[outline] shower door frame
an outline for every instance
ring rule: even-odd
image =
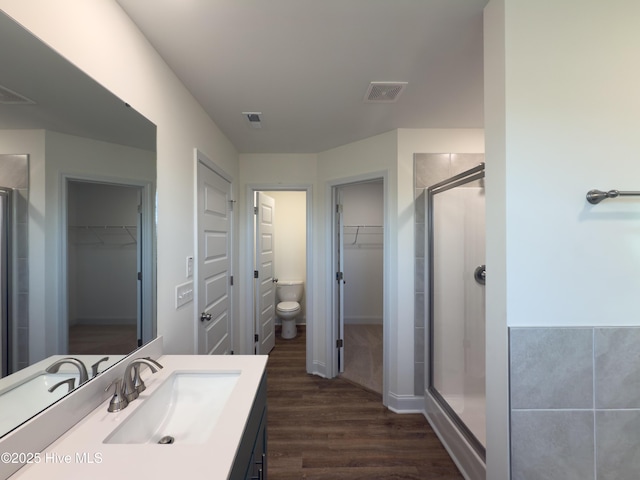
[[[426,188],[426,215],[428,274],[428,284],[427,288],[428,300],[428,353],[429,363],[428,367],[427,390],[434,400],[483,462],[486,462],[486,449],[437,389],[434,384],[434,332],[435,317],[434,272],[434,251],[433,196],[438,194],[485,177],[485,163],[477,166]]]
[[[12,337],[14,333],[13,296],[13,240],[13,215],[12,200],[13,189],[8,187],[0,187],[0,196],[4,199],[0,204],[1,213],[0,218],[1,227],[0,238],[0,262],[2,269],[0,280],[1,317],[0,322],[0,378],[11,373],[11,355],[13,351]]]

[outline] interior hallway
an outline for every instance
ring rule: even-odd
[[[431,479],[450,480],[463,478],[422,415],[418,414],[399,415],[388,410],[381,404],[381,396],[340,378],[329,380],[307,374],[305,370],[305,354],[306,342],[304,328],[298,327],[298,337],[292,340],[282,340],[278,334],[275,347],[271,352],[267,366],[268,438],[268,476],[271,480],[328,479],[408,479],[422,480]]]

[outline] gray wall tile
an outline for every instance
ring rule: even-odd
[[[426,222],[426,209],[425,211],[426,203],[426,191],[423,189],[415,189],[415,196],[414,207],[415,213],[415,224],[420,224],[424,225]]]
[[[475,167],[484,162],[484,154],[480,153],[478,154],[451,154],[451,176],[453,176]]]
[[[512,328],[510,334],[511,401],[513,409],[524,409],[593,408],[593,333],[591,328]]]
[[[640,410],[623,410],[621,411],[596,411],[596,471],[598,480],[634,480],[640,478]]]
[[[415,223],[415,258],[425,258],[425,223],[421,224]]]
[[[414,154],[414,160],[415,186],[418,188],[425,188],[446,179],[450,177],[450,154]]]
[[[529,411],[512,411],[511,426],[511,438],[512,480],[591,480],[595,478],[594,465],[594,420],[592,411]]]
[[[595,356],[595,366],[596,408],[640,408],[640,328],[623,328],[596,328],[594,332]]]
[[[415,259],[415,273],[414,284],[415,292],[424,292],[425,284],[425,261],[423,258]]]

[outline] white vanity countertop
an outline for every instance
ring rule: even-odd
[[[261,380],[266,367],[267,356],[243,356],[237,355],[221,356],[165,355],[157,360],[165,367],[153,375],[147,368],[141,373],[147,389],[124,410],[114,413],[107,412],[109,401],[103,403],[35,458],[36,463],[25,466],[14,474],[10,479],[28,480],[33,479],[62,480],[86,478],[96,479],[137,478],[148,480],[175,479],[185,478],[214,480],[228,478]],[[209,437],[203,443],[183,445],[177,443],[170,445],[148,444],[108,444],[103,442],[115,429],[140,407],[170,375],[181,372],[240,372],[239,377]]]

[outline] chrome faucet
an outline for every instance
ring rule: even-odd
[[[69,379],[61,381],[54,385],[48,389],[48,392],[52,393],[53,392],[59,387],[64,385],[68,385],[68,392],[70,392],[75,389],[75,378],[69,378]]]
[[[99,374],[99,366],[101,362],[104,362],[109,360],[109,358],[110,357],[106,356],[94,363],[91,368],[92,368],[92,378]]]
[[[83,362],[75,358],[71,357],[67,357],[59,360],[55,362],[45,369],[45,373],[57,373],[63,364],[72,364],[78,369],[79,373],[79,380],[78,384],[80,385],[88,380],[88,375],[87,370]]]
[[[140,376],[140,366],[144,364],[148,366],[153,373],[156,373],[158,370],[163,368],[161,364],[149,357],[133,359],[127,366],[124,373],[124,397],[130,402],[134,400],[138,397],[140,392],[144,391],[146,387]],[[134,374],[132,377],[132,368],[134,370]]]

